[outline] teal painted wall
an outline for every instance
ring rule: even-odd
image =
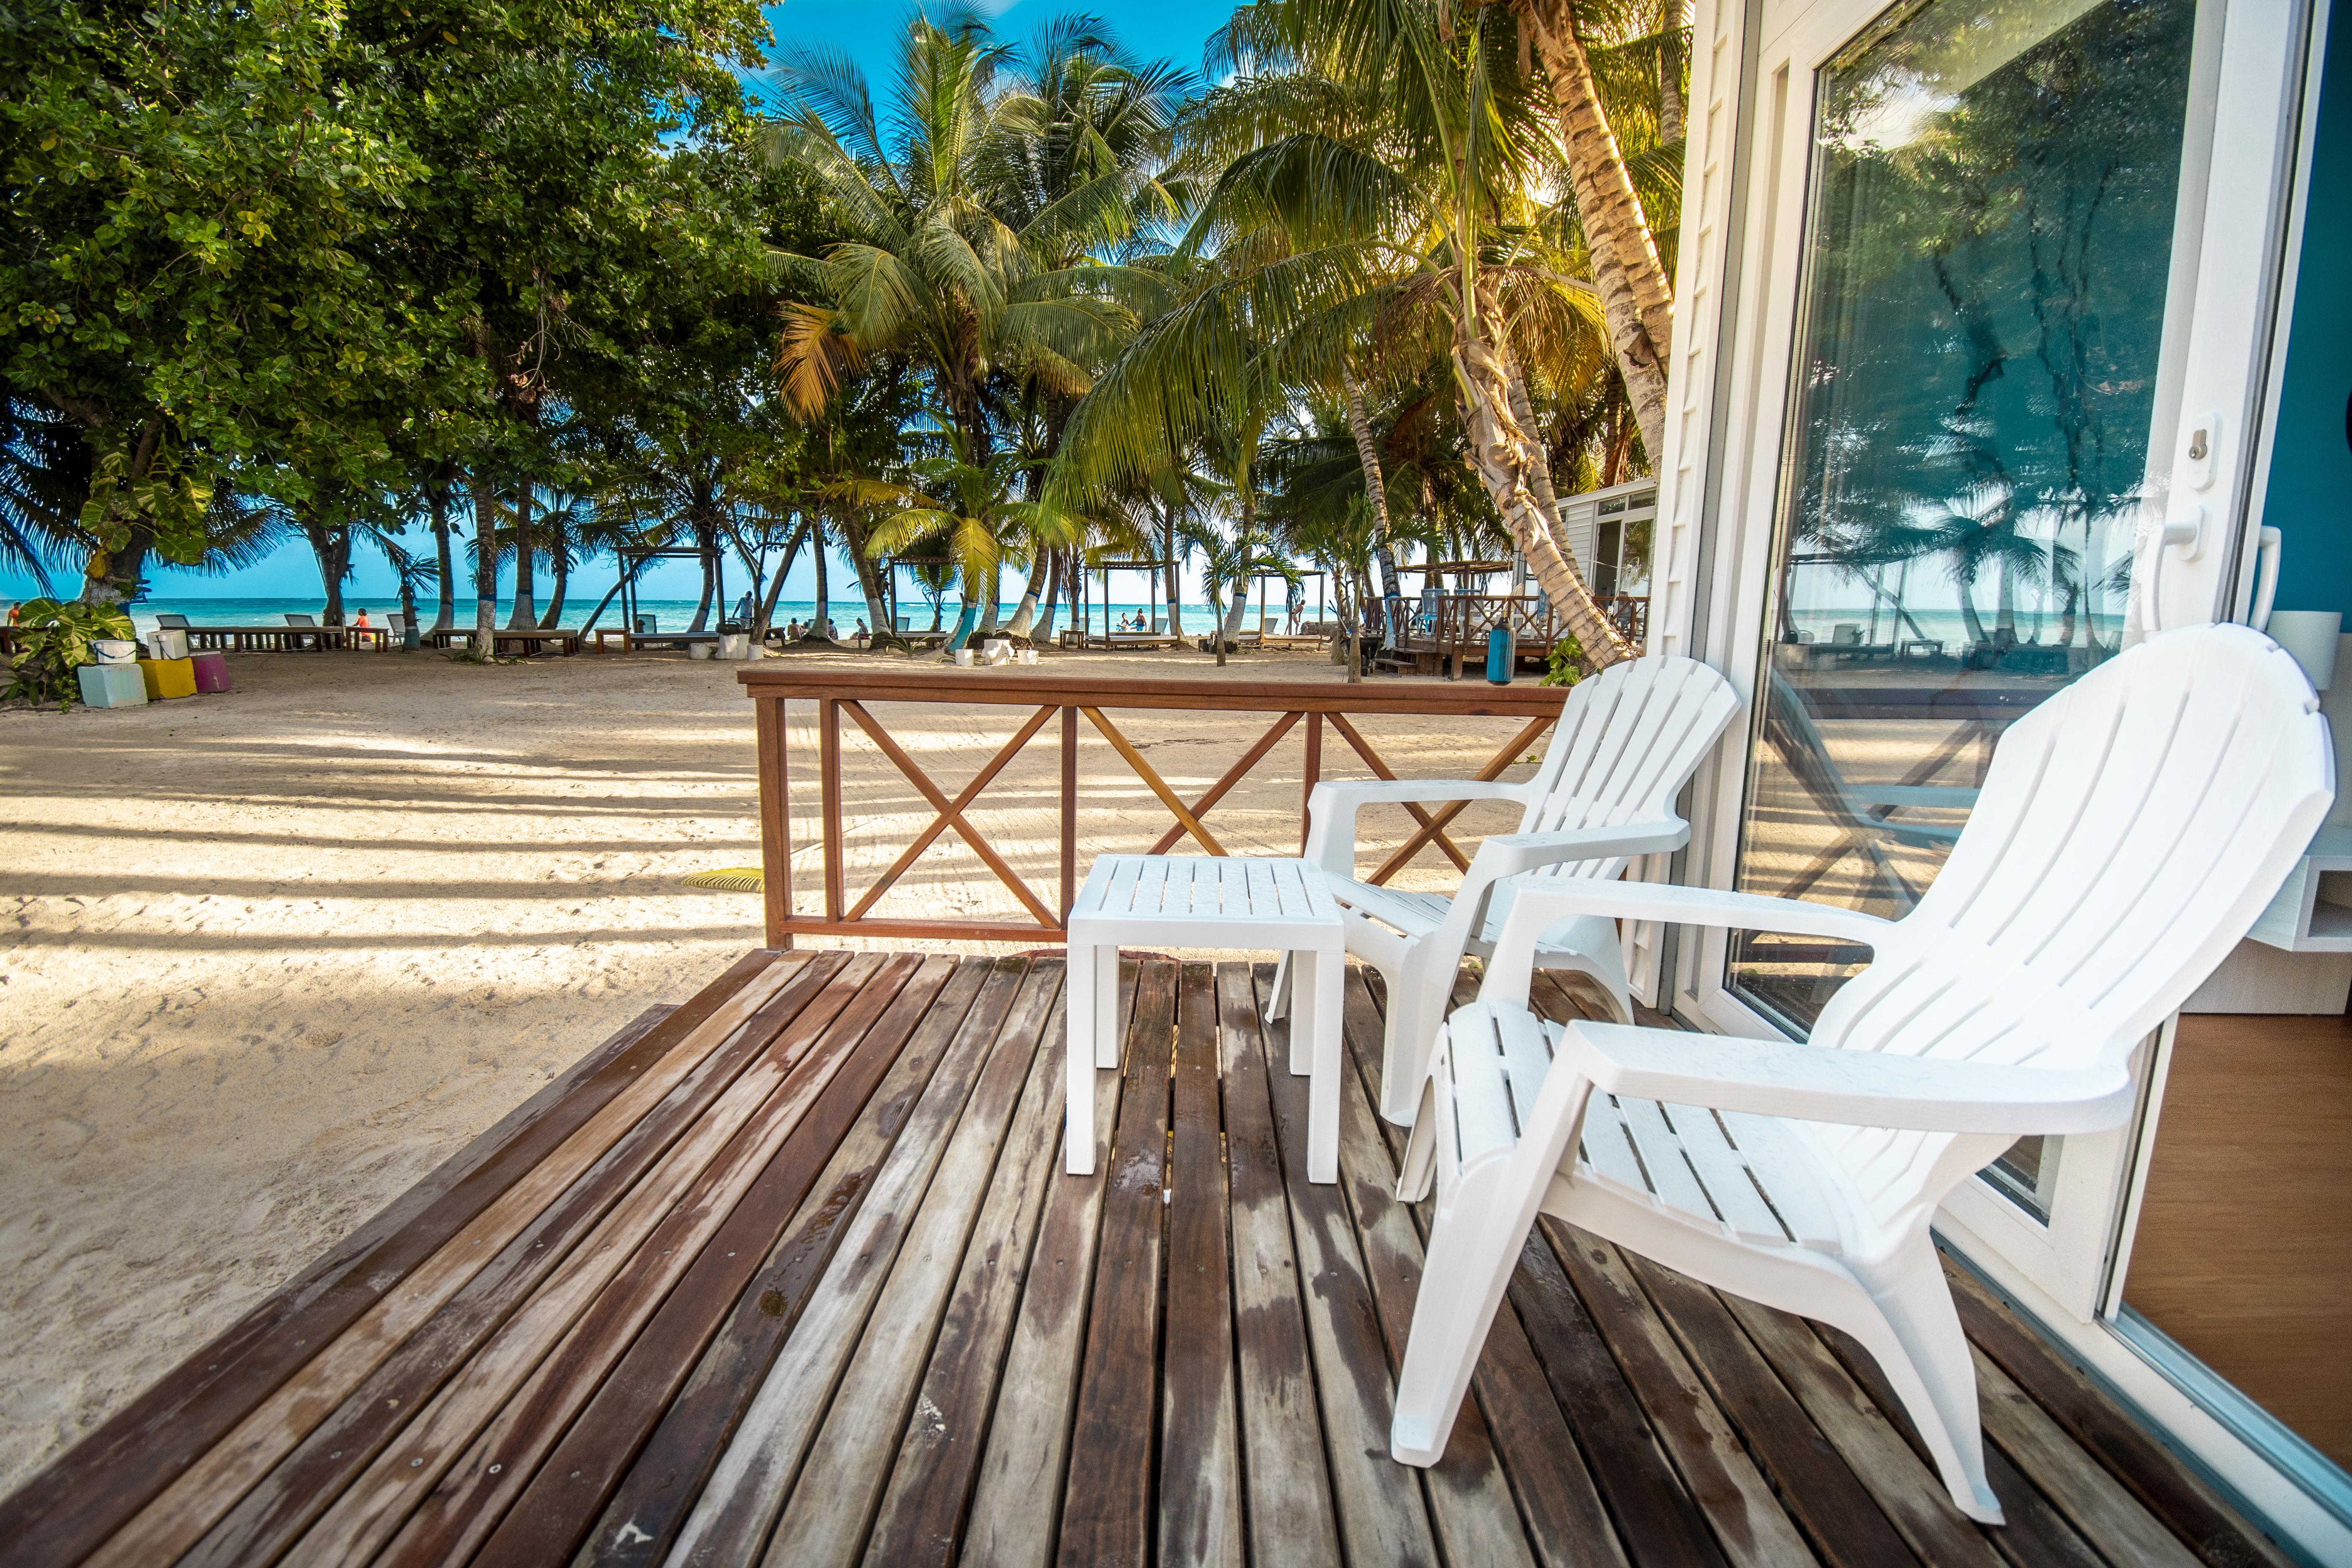
[[[2347,443],[2347,402],[2352,400],[2352,0],[2335,0],[2326,48],[2295,297],[2263,521],[2283,530],[2284,548],[2276,608],[2352,611],[2352,443]]]

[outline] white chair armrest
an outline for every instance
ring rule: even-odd
[[[1565,862],[1668,852],[1685,845],[1690,833],[1686,822],[1671,818],[1637,823],[1533,833],[1489,836],[1481,846],[1477,859],[1490,862],[1491,875],[1497,879]],[[1480,869],[1474,862],[1473,876]]]
[[[1584,1076],[1605,1093],[1706,1108],[1855,1125],[1987,1134],[2079,1133],[2111,1128],[2127,1118],[2136,1100],[2136,1085],[2119,1064],[2069,1070],[1914,1058],[1801,1044],[1709,1036],[1675,1030],[1580,1022],[1570,1024],[1553,1065]]]
[[[1490,799],[1523,801],[1525,785],[1500,781],[1437,780],[1398,780],[1316,784],[1308,799],[1309,832],[1305,858],[1313,860],[1336,876],[1353,878],[1355,818],[1361,807],[1372,804]]]
[[[1564,919],[1585,915],[1820,936],[1878,946],[1897,928],[1897,922],[1847,908],[1730,891],[1619,880],[1560,879],[1538,885],[1522,884],[1513,899],[1479,993],[1480,1000],[1526,1003],[1536,942],[1545,929]]]

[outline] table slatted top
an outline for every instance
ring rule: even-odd
[[[1070,912],[1072,921],[1238,921],[1339,926],[1342,912],[1327,889],[1320,868],[1311,861],[1292,858],[1114,855],[1097,858]]]

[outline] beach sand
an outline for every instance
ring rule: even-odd
[[[0,899],[14,924],[0,952],[0,1493],[8,1490],[582,1055],[654,1003],[681,1001],[761,939],[759,898],[681,888],[686,872],[760,862],[751,708],[728,665],[663,655],[580,657],[483,669],[421,654],[232,656],[233,693],[122,711],[0,712]],[[972,817],[1046,900],[1055,895],[1057,730],[1050,723]],[[844,748],[853,890],[887,863],[932,813],[861,736]],[[1265,729],[1271,714],[1113,715],[1186,799],[1198,795]],[[1297,853],[1300,740],[1295,732],[1207,820],[1233,853]],[[912,754],[952,792],[1027,712],[950,704],[880,710]],[[1146,848],[1171,818],[1091,730],[1084,739],[1082,852]],[[946,834],[877,911],[1013,917],[1019,907],[964,844]],[[1402,776],[1461,776],[1513,731],[1511,720],[1360,720]],[[1327,658],[1307,654],[1238,658],[1221,672],[1205,656],[1066,656],[1055,664],[1088,674],[1338,681]],[[819,887],[811,771],[798,773],[796,861],[804,908]],[[1464,847],[1516,818],[1488,805],[1462,819]],[[1453,872],[1428,851],[1400,883],[1446,886]],[[1325,776],[1370,776],[1328,733]],[[795,720],[795,769],[814,759],[810,720]],[[1389,810],[1370,839],[1395,843],[1403,816]],[[852,655],[793,655],[870,668]]]

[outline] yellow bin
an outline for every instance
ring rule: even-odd
[[[193,658],[184,658],[173,659],[142,659],[138,662],[149,700],[159,700],[193,697],[197,694]]]

